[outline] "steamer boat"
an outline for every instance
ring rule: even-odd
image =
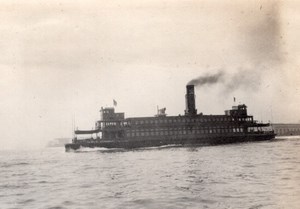
[[[125,118],[125,113],[116,113],[114,107],[106,108],[101,108],[100,113],[100,120],[96,122],[94,130],[75,130],[75,135],[71,143],[65,144],[66,151],[79,149],[81,147],[86,147],[93,148],[97,147],[112,148],[136,148],[169,145],[197,146],[222,144],[242,142],[270,140],[275,137],[275,133],[269,123],[261,123],[253,119],[253,116],[247,115],[247,105],[241,105],[233,106],[231,110],[226,110],[224,115],[211,115],[197,114],[197,110],[195,106],[195,100],[194,85],[186,85],[186,107],[185,114],[181,116],[167,116],[165,112],[165,108],[158,110],[158,113],[153,117],[141,117]],[[91,135],[91,137],[80,139],[77,136],[85,134]]]

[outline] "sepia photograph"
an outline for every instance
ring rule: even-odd
[[[0,132],[0,209],[223,209],[289,209],[300,208],[300,75],[300,2],[292,0],[127,0],[104,1],[100,0],[25,0],[0,0]]]

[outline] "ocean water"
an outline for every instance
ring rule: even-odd
[[[22,151],[0,151],[0,208],[43,208],[47,209],[64,208],[166,208],[230,208],[234,209],[243,208],[255,209],[262,208],[300,208],[300,137],[283,138],[274,141],[266,142],[234,144],[193,148],[189,147],[163,147],[131,150],[113,149],[82,149],[76,152],[65,153],[64,148],[46,148],[42,150]]]

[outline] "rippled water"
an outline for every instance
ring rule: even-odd
[[[38,151],[0,151],[0,208],[156,208],[252,208],[299,208],[300,202],[300,138],[295,137],[271,142],[249,143],[194,148],[186,147],[167,147],[131,150],[84,149],[77,152],[65,153],[63,148],[50,148]]]

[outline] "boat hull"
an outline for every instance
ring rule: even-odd
[[[169,145],[194,146],[216,145],[225,144],[246,142],[250,142],[263,141],[270,140],[275,138],[275,133],[262,133],[260,134],[254,134],[234,135],[210,136],[206,136],[194,138],[178,138],[174,139],[170,138],[158,139],[148,139],[142,140],[137,139],[135,140],[131,139],[109,140],[95,140],[81,141],[74,143],[65,144],[65,150],[67,151],[80,149],[81,147],[96,148],[94,147],[113,148],[121,148],[130,149],[146,147],[151,147]]]

